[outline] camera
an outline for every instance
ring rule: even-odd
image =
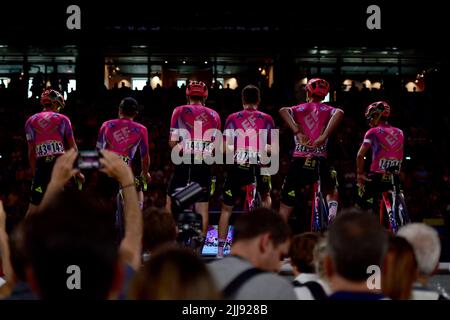
[[[97,169],[101,167],[101,165],[99,159],[102,155],[96,150],[88,150],[84,151],[79,151],[78,157],[76,161],[76,165],[78,169]]]
[[[190,208],[199,198],[203,190],[199,184],[194,182],[179,190],[171,195],[172,205],[172,211],[177,222],[178,231],[177,240],[182,246],[189,247],[193,249],[197,249],[201,247],[204,240],[202,232],[202,219],[201,215],[196,213]]]

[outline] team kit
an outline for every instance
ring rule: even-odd
[[[169,142],[174,170],[167,189],[166,210],[172,212],[171,195],[192,183],[200,184],[202,191],[195,204],[195,212],[201,216],[203,237],[207,235],[209,223],[209,201],[213,181],[212,163],[217,163],[214,159],[225,159],[225,179],[223,187],[221,212],[217,231],[218,243],[217,257],[222,257],[226,247],[231,214],[241,192],[246,189],[245,210],[250,211],[258,206],[271,207],[271,176],[278,172],[279,150],[278,131],[271,116],[257,109],[261,101],[259,88],[250,84],[242,89],[242,109],[228,116],[222,129],[220,116],[216,111],[206,106],[208,87],[204,82],[190,81],[186,87],[187,104],[175,108],[171,117]],[[306,102],[279,110],[280,117],[292,133],[295,143],[292,151],[290,165],[281,189],[279,214],[287,221],[292,214],[301,189],[320,180],[325,200],[327,213],[326,224],[332,223],[338,211],[338,184],[334,168],[327,160],[327,146],[329,138],[335,133],[344,116],[344,112],[323,102],[330,90],[329,83],[325,79],[313,78],[306,85]],[[365,116],[369,128],[362,141],[356,159],[356,166],[358,193],[358,205],[364,209],[377,211],[379,203],[375,199],[394,186],[400,191],[399,174],[403,157],[404,136],[401,129],[391,126],[388,122],[391,110],[390,104],[378,100],[366,107]],[[29,160],[33,175],[30,202],[28,213],[37,210],[50,180],[54,163],[59,156],[69,149],[78,150],[69,118],[61,113],[65,105],[64,97],[57,91],[51,89],[43,92],[40,101],[44,111],[32,115],[25,124]],[[135,172],[141,208],[147,184],[151,183],[148,129],[134,120],[138,114],[139,104],[134,98],[126,97],[119,105],[117,118],[104,122],[99,129],[96,150],[101,157],[102,150],[112,151],[130,166],[139,148],[140,162],[140,172]],[[100,165],[91,154],[86,159],[87,166],[95,167]],[[84,175],[79,171],[73,179],[79,186],[85,181]],[[372,159],[369,172],[365,172],[364,160],[367,156]],[[123,229],[118,214],[116,224]],[[118,184],[116,191],[121,190]]]

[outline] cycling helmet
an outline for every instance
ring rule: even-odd
[[[186,88],[186,96],[190,97],[191,96],[195,96],[202,97],[206,99],[208,96],[208,89],[205,83],[204,83],[200,81],[190,81]]]
[[[47,107],[53,108],[56,107],[58,112],[63,108],[64,108],[65,104],[64,97],[58,91],[51,89],[49,89],[44,91],[41,95],[40,102],[42,106]]]
[[[378,122],[381,117],[385,117],[385,118],[389,117],[390,113],[390,108],[389,104],[383,101],[379,101],[371,104],[367,107],[365,114],[365,116],[368,122],[374,124],[378,123]],[[372,123],[374,119],[375,121],[376,122]]]
[[[138,107],[139,107],[138,103],[134,98],[130,97],[125,97],[120,103],[119,107],[122,112],[126,115],[133,115],[137,113],[138,111]]]
[[[310,80],[309,80],[306,86],[306,89],[311,95],[324,98],[328,93],[330,89],[329,83],[326,80],[318,78],[314,78]]]

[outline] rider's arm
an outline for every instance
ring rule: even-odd
[[[28,143],[28,157],[33,176],[35,175],[36,165],[36,155],[35,146],[34,142],[30,141]]]
[[[64,135],[67,141],[68,147],[68,149],[73,149],[76,151],[78,150],[74,137],[74,136],[71,124],[69,119],[67,118],[63,118],[64,126]]]
[[[325,142],[336,129],[342,120],[344,115],[344,111],[342,109],[336,108],[335,111],[322,135],[321,136]]]
[[[365,145],[367,144],[362,144],[357,154],[356,162],[357,166],[357,174],[364,174],[364,160],[365,156],[370,148],[370,146]]]
[[[291,111],[290,113],[290,108],[286,107],[284,107],[279,110],[279,113],[284,122],[288,125],[291,130],[295,133],[301,132],[301,127],[297,124],[292,116]]]
[[[141,176],[147,178],[148,172],[149,172],[150,162],[149,149],[148,136],[148,132],[146,128],[144,128],[142,132],[143,136],[140,143],[141,161],[141,167],[142,173],[141,171]]]
[[[26,137],[28,144],[28,156],[30,167],[32,171],[33,176],[35,175],[36,165],[36,147],[35,142],[34,131],[31,125],[31,121],[30,119],[26,121],[25,128]]]
[[[179,133],[179,128],[180,130],[178,123],[180,115],[180,108],[178,107],[174,109],[171,119],[170,129],[169,140],[169,145],[171,149],[175,147],[179,142],[180,138]]]

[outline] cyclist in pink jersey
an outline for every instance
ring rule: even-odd
[[[119,106],[119,110],[118,119],[109,120],[103,123],[99,132],[97,144],[97,150],[105,149],[113,152],[118,155],[130,166],[137,150],[139,148],[141,163],[141,169],[140,176],[143,180],[144,186],[151,178],[149,171],[150,161],[148,139],[148,132],[146,127],[134,121],[138,113],[138,102],[130,96],[122,100]],[[138,191],[141,210],[143,206],[143,190],[139,184]]]
[[[202,216],[202,224],[203,236],[206,236],[209,218],[209,214],[208,209],[212,178],[211,166],[203,161],[203,157],[214,154],[213,144],[215,133],[209,136],[203,133],[211,130],[215,132],[221,128],[221,123],[220,118],[217,112],[205,106],[205,101],[208,96],[208,88],[203,82],[191,81],[186,88],[186,94],[188,101],[187,105],[179,106],[174,109],[171,120],[169,144],[172,149],[172,153],[175,151],[183,153],[183,162],[179,164],[175,164],[174,172],[168,186],[166,208],[169,212],[173,212],[171,197],[178,189],[186,187],[189,183],[196,182],[202,187],[203,191],[199,199],[195,204],[195,211]],[[196,123],[199,130],[194,130]]]
[[[25,131],[28,144],[28,156],[33,175],[31,190],[30,204],[26,215],[33,214],[36,210],[41,201],[50,180],[52,170],[57,157],[64,153],[67,150],[72,148],[77,150],[77,146],[74,137],[71,123],[68,117],[59,113],[64,108],[65,104],[63,96],[56,90],[49,89],[44,91],[41,96],[40,102],[43,107],[43,111],[35,114],[28,118],[25,125]],[[79,172],[76,176],[82,181],[85,177]]]
[[[359,199],[358,203],[363,209],[376,208],[378,203],[374,196],[380,196],[382,192],[392,188],[390,174],[394,173],[394,180],[397,186],[400,186],[399,173],[403,159],[404,145],[404,136],[401,129],[391,126],[387,121],[391,109],[388,103],[380,101],[368,105],[365,115],[369,125],[371,127],[366,133],[363,141],[357,155],[357,180]],[[367,176],[364,172],[364,160],[369,150],[372,151],[370,172]]]
[[[290,108],[286,107],[280,109],[280,115],[294,133],[295,147],[293,154],[293,159],[288,173],[284,181],[281,192],[280,213],[287,222],[293,210],[300,188],[310,184],[317,180],[317,167],[318,163],[315,159],[320,159],[320,168],[321,181],[326,191],[329,210],[329,223],[336,216],[338,204],[338,198],[336,172],[327,162],[327,143],[328,139],[335,130],[341,121],[344,113],[341,109],[332,107],[321,102],[329,92],[329,85],[327,81],[317,78],[310,79],[306,86],[307,102]]]
[[[227,166],[227,174],[224,185],[223,201],[218,230],[218,257],[222,257],[226,239],[230,217],[237,198],[239,195],[242,187],[254,184],[261,195],[262,205],[268,208],[272,207],[270,194],[271,186],[271,176],[261,176],[260,171],[259,156],[261,152],[271,152],[270,138],[271,136],[271,130],[275,128],[274,122],[271,116],[267,114],[257,110],[261,100],[259,89],[253,85],[248,85],[242,91],[242,100],[243,110],[229,115],[226,121],[224,131],[224,145],[226,152],[232,152],[234,159],[234,163]],[[259,144],[263,141],[263,145]]]

